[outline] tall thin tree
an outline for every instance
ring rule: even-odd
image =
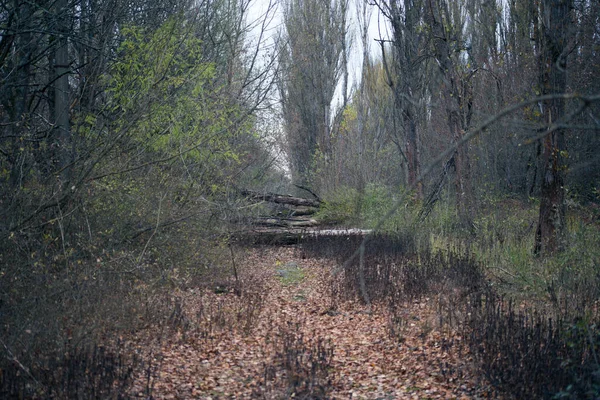
[[[557,127],[565,113],[565,106],[563,98],[557,97],[542,102],[543,118],[548,130],[543,140],[542,158],[544,166],[541,185],[541,199],[538,226],[536,231],[534,253],[541,255],[548,255],[560,250],[564,244],[564,237],[567,227],[565,218],[566,210],[565,204],[564,171],[566,167],[566,147],[564,135],[564,130]],[[543,94],[548,95],[565,93],[566,87],[566,72],[571,22],[572,0],[544,0],[541,4],[541,26],[539,71],[540,87]]]
[[[332,104],[335,92],[344,70],[344,48],[346,44],[346,9],[345,0],[322,1],[318,0],[288,0],[285,5],[284,19],[286,43],[281,52],[281,75],[279,81],[279,86],[293,176],[298,183],[307,184],[311,179],[312,170],[318,158],[327,160],[331,149]]]
[[[462,36],[464,24],[463,16],[461,12],[460,5],[446,0],[427,0],[425,4],[425,18],[429,32],[433,55],[438,66],[438,70],[441,77],[441,94],[450,136],[453,143],[458,143],[470,127],[473,113],[473,94],[472,79],[476,70],[467,66],[465,60],[461,55],[466,50],[465,43]],[[455,171],[455,186],[457,206],[459,217],[465,225],[471,225],[473,193],[472,187],[470,158],[467,144],[458,147],[453,156]]]
[[[402,154],[406,157],[407,167],[407,182],[409,186],[416,188],[417,199],[423,197],[422,183],[416,181],[420,173],[420,133],[422,118],[419,114],[420,106],[424,97],[422,92],[425,71],[424,64],[425,37],[424,22],[424,5],[422,1],[388,0],[375,3],[389,21],[393,31],[393,55],[391,63],[386,56],[384,42],[380,42],[388,84],[394,94],[394,103],[400,119],[401,132],[394,132],[394,140],[399,146],[404,142]]]

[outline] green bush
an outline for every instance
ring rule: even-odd
[[[350,225],[357,221],[357,199],[359,199],[359,193],[356,189],[348,187],[341,187],[336,191],[325,196],[324,197],[324,203],[314,217],[326,224],[333,224]]]
[[[367,185],[362,193],[355,188],[343,187],[325,196],[325,204],[318,213],[316,217],[325,223],[356,227],[366,229],[378,228],[380,232],[398,234],[412,237],[419,248],[429,248],[432,243],[438,247],[446,249],[450,244],[446,238],[455,236],[458,219],[455,208],[445,203],[441,204],[434,208],[430,215],[426,218],[421,216],[422,205],[421,201],[415,199],[414,193],[408,192],[403,189],[393,189],[381,184],[374,183]],[[389,211],[398,204],[397,211],[388,218],[385,218]]]

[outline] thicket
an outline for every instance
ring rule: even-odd
[[[220,3],[164,4],[164,14],[145,16],[132,11],[147,7],[123,2],[58,3],[46,10],[43,4],[15,3],[1,5],[0,114],[3,130],[0,140],[0,313],[0,393],[1,397],[124,398],[136,374],[154,371],[149,352],[133,348],[119,349],[118,341],[150,325],[170,329],[180,324],[178,306],[171,293],[175,288],[210,287],[235,275],[227,242],[236,213],[252,211],[237,193],[235,185],[258,184],[282,178],[259,133],[260,118],[257,111],[270,84],[270,77],[247,62],[242,47],[244,10]],[[59,127],[60,102],[53,96],[59,88],[57,73],[67,77],[68,125]],[[56,29],[62,19],[70,22],[72,30],[63,38]],[[56,65],[54,55],[66,49],[70,65]],[[250,294],[243,298],[254,304]]]
[[[597,244],[600,239],[599,219],[594,204],[583,204],[570,199],[568,203],[567,222],[569,234],[564,251],[551,257],[536,257],[533,251],[533,241],[539,215],[539,202],[534,198],[523,199],[510,194],[494,196],[485,195],[480,198],[470,226],[466,227],[458,216],[450,194],[443,192],[428,215],[424,215],[425,205],[423,201],[415,200],[413,194],[373,184],[367,186],[363,194],[355,190],[345,188],[325,198],[326,202],[319,214],[324,220],[337,221],[343,226],[356,226],[368,229],[374,228],[381,222],[380,232],[403,236],[415,248],[421,250],[459,251],[466,246],[476,259],[484,265],[486,273],[508,293],[516,294],[524,292],[529,296],[558,305],[560,299],[571,298],[594,302],[600,294],[600,289],[597,272],[600,254]],[[384,221],[379,221],[398,201],[401,205],[395,214]]]

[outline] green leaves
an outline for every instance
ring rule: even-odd
[[[170,155],[180,155],[183,159],[208,160],[218,155],[235,160],[237,156],[231,146],[231,137],[235,136],[239,127],[232,124],[240,113],[239,107],[226,92],[217,75],[215,64],[204,60],[202,53],[202,43],[194,34],[194,26],[178,18],[171,18],[154,32],[146,32],[142,28],[131,26],[123,29],[123,42],[119,48],[120,58],[113,68],[110,89],[113,111],[119,113],[117,128],[126,129],[133,140],[150,151]]]

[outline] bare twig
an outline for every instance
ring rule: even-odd
[[[157,219],[155,227],[149,239],[147,240],[145,245],[138,259],[138,265],[142,263],[141,262],[149,244],[158,230],[160,226],[160,216],[161,212],[162,202],[166,196],[166,192],[160,200],[157,212]]]
[[[362,294],[364,300],[367,306],[367,311],[370,315],[371,309],[371,303],[369,295],[366,287],[365,274],[364,256],[365,250],[365,245],[361,244],[359,248],[359,273],[360,287]]]
[[[11,351],[2,339],[0,339],[0,344],[1,342],[8,355],[8,359],[13,362],[20,368],[39,386],[41,386],[41,383],[35,378],[27,367],[23,365]]]
[[[237,268],[235,260],[235,255],[232,247],[230,242],[228,242],[228,247],[230,251],[232,266],[233,271],[235,280],[235,290],[238,295],[242,292],[239,291],[241,290]]]
[[[311,195],[315,197],[315,198],[318,202],[322,202],[322,201],[318,195],[316,194],[310,189],[304,186],[296,184],[293,185],[297,187],[298,188],[304,190],[311,194]]]

